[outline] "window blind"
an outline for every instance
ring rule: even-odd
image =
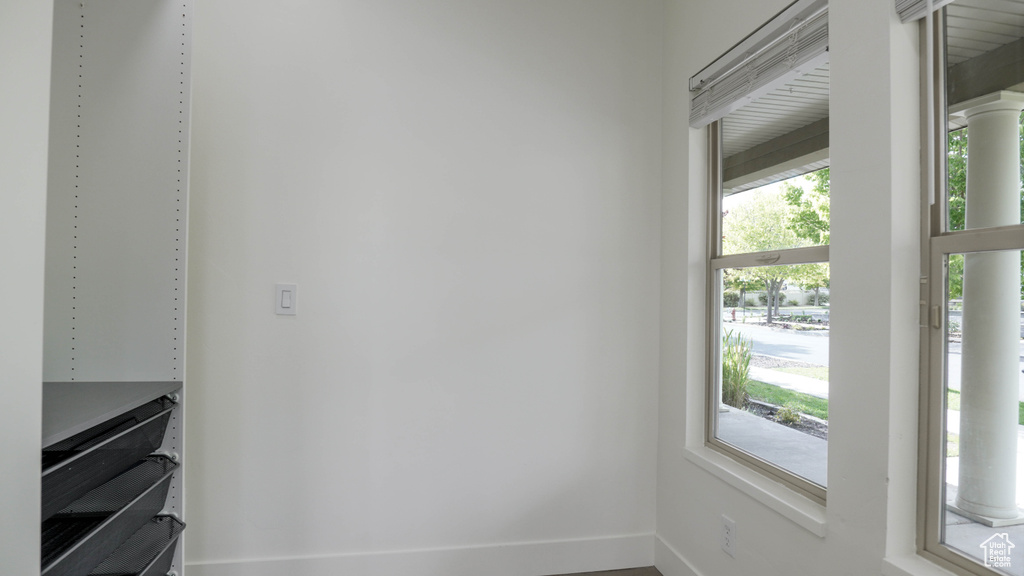
[[[927,0],[895,0],[896,10],[900,17],[903,23],[924,18],[927,12]],[[932,0],[931,4],[932,10],[936,10],[954,1],[955,0]]]
[[[690,127],[699,128],[723,117],[786,82],[818,67],[828,61],[828,25],[827,0],[798,0],[714,62],[690,79],[691,101]]]

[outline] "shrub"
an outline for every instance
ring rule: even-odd
[[[733,407],[742,408],[747,395],[747,388],[749,381],[749,366],[752,354],[752,345],[750,340],[745,340],[738,334],[734,335],[732,330],[727,330],[723,336],[722,357],[722,402]]]
[[[759,301],[762,306],[767,306],[768,302],[768,297],[767,293],[761,293],[757,296]]]
[[[819,304],[823,305],[829,303],[829,294],[827,293],[820,293],[819,296],[818,300]]]
[[[725,307],[729,307],[731,308],[739,306],[739,294],[735,292],[728,291],[723,293],[723,303]]]
[[[797,300],[793,299],[789,299],[787,303],[788,306],[799,306],[799,302]]]
[[[746,298],[744,302],[744,306],[747,307],[751,307],[755,306],[755,302],[753,298]]]
[[[777,410],[775,417],[776,421],[785,424],[790,425],[798,423],[801,419],[798,407],[794,402],[788,402]]]

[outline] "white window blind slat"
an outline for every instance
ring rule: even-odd
[[[820,8],[809,17],[788,30],[777,29],[775,35],[755,54],[737,64],[732,64],[720,75],[706,69],[698,76],[691,78],[691,86],[697,86],[691,93],[691,105],[690,124],[692,128],[699,128],[723,117],[777,87],[803,74],[811,71],[828,61],[828,19],[827,8]]]

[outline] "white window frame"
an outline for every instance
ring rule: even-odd
[[[762,266],[819,263],[829,263],[829,245],[751,253],[723,255],[722,242],[722,129],[722,119],[708,125],[708,184],[709,196],[707,222],[708,238],[707,242],[706,331],[707,339],[705,445],[785,485],[822,506],[826,503],[827,489],[772,463],[737,448],[717,437],[718,410],[721,403],[721,312],[721,270],[729,268],[746,268]]]
[[[982,563],[943,544],[946,427],[947,293],[948,255],[1001,250],[1024,250],[1024,225],[949,231],[946,171],[948,121],[946,104],[945,49],[945,9],[921,23],[922,53],[922,107],[933,111],[931,115],[923,111],[923,149],[932,151],[922,169],[922,242],[920,384],[918,503],[918,522],[917,545],[919,555],[957,574],[965,576],[1002,576],[1002,572],[985,567]],[[930,53],[936,55],[930,63],[925,55]]]

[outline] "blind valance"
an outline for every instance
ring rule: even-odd
[[[827,0],[798,0],[714,62],[690,79],[691,101],[690,126],[696,128],[706,126],[786,82],[824,64],[828,59],[828,23]]]

